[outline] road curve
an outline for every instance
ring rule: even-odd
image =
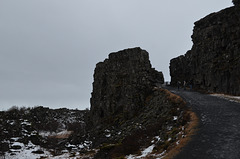
[[[199,129],[192,139],[174,159],[240,159],[240,103],[233,102],[206,94],[202,94],[197,92],[180,90],[180,91],[174,88],[169,87],[168,89],[172,92],[176,94],[181,96],[188,104],[197,115],[199,118]]]

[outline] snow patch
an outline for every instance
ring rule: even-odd
[[[74,155],[67,150],[62,150],[62,154],[58,156],[53,156],[48,150],[41,147],[37,145],[34,145],[30,140],[28,144],[24,145],[23,143],[17,142],[18,138],[14,138],[16,141],[11,144],[11,146],[21,146],[21,148],[19,149],[10,149],[10,151],[6,153],[5,154],[5,159],[35,159],[39,158],[57,159],[68,159],[87,158],[93,158],[94,154],[98,151],[97,150],[93,150],[96,152],[92,154],[80,154],[80,153],[75,151],[74,154]],[[85,149],[85,147],[89,147],[92,143],[91,141],[85,141],[83,145],[82,145]],[[78,146],[70,144],[69,144],[65,146],[68,147],[70,147],[77,150],[80,146],[80,145]],[[38,150],[43,151],[43,154],[38,154],[32,152],[36,151],[40,151]]]
[[[173,116],[173,120],[176,121],[178,118],[178,116]]]
[[[37,158],[50,156],[50,153],[47,151],[46,151],[39,146],[35,145],[31,142],[30,142],[26,145],[22,144],[24,143],[15,142],[10,146],[21,146],[21,149],[17,150],[13,149],[10,149],[10,152],[5,153],[5,159],[32,159]],[[31,152],[36,151],[39,150],[43,150],[44,154],[35,154]]]
[[[107,138],[111,137],[111,134],[108,134],[104,136],[108,137]]]
[[[31,123],[27,121],[29,120],[23,120],[25,121],[21,122],[21,125],[24,125],[31,126]]]
[[[145,157],[149,154],[152,153],[153,149],[155,146],[156,145],[152,145],[150,146],[144,150],[142,151],[142,155],[139,157]]]
[[[161,140],[160,136],[155,136],[151,142],[152,143],[159,142]]]
[[[176,143],[176,145],[179,145],[180,141],[178,140]]]
[[[133,155],[126,156],[127,159],[139,159],[143,158],[152,153],[153,149],[154,149],[155,145],[152,145],[148,147],[141,152],[141,156],[137,156]]]

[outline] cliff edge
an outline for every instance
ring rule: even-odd
[[[133,48],[120,51],[116,53],[111,53],[108,58],[101,62],[97,64],[95,69],[94,76],[93,90],[91,100],[91,109],[90,111],[92,120],[94,125],[98,125],[102,120],[114,115],[124,113],[126,117],[130,118],[134,116],[138,111],[140,109],[144,107],[146,97],[151,93],[154,87],[157,87],[164,83],[164,78],[162,72],[159,72],[152,68],[149,60],[149,56],[148,52],[139,48]]]
[[[196,22],[194,28],[192,38],[193,44],[192,49],[187,52],[186,54],[173,59],[170,61],[170,65],[171,85],[177,85],[177,81],[184,82],[182,81],[192,82],[195,89],[199,89],[211,92],[223,93],[235,95],[240,95],[240,26],[240,13],[239,0],[235,0],[232,2],[236,5],[234,6],[209,15]]]
[[[94,158],[123,158],[129,155],[136,156],[141,156],[141,151],[150,146],[152,152],[144,155],[155,158],[159,157],[169,150],[183,137],[179,134],[185,134],[183,127],[185,127],[189,120],[189,115],[186,109],[185,102],[179,97],[162,88],[161,85],[165,81],[162,73],[155,70],[150,64],[148,52],[138,47],[136,48],[126,49],[121,51],[109,54],[108,58],[96,65],[94,75],[93,90],[91,100],[91,106],[87,126],[87,133],[91,142],[92,140],[92,148],[100,149]]]

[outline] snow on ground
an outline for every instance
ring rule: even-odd
[[[90,159],[94,157],[90,155],[82,155],[79,153],[74,154],[64,153],[64,154],[57,156],[51,156],[46,158],[49,159],[73,159],[86,158]]]
[[[31,126],[31,123],[27,121],[29,120],[23,120],[25,121],[21,122],[21,125],[26,125]]]
[[[68,159],[85,158],[92,158],[96,151],[98,150],[95,150],[89,153],[85,154],[81,154],[78,152],[84,149],[86,152],[90,151],[90,148],[92,144],[92,141],[87,141],[89,140],[84,141],[84,143],[76,145],[68,144],[66,145],[66,149],[62,151],[62,154],[58,156],[53,156],[50,150],[45,149],[39,146],[34,144],[30,141],[26,144],[19,142],[21,138],[19,137],[12,137],[9,141],[5,141],[10,144],[11,149],[7,152],[6,152],[4,156],[0,155],[0,159],[38,159],[42,158],[53,159],[65,159],[70,158]],[[61,131],[63,132],[55,133],[56,137],[59,137],[68,135],[70,135],[68,134],[73,132],[66,131]],[[52,133],[46,132],[42,132],[42,134],[40,135],[47,136],[52,135]],[[71,148],[72,150],[70,153],[67,149],[67,148]]]
[[[145,157],[149,154],[152,153],[153,149],[155,146],[156,145],[152,145],[150,146],[144,150],[143,149],[142,154],[143,155],[139,156],[140,158]]]
[[[50,154],[50,153],[46,151],[43,151],[44,150],[39,146],[37,146],[30,142],[26,145],[25,145],[21,143],[15,142],[11,145],[13,146],[15,146],[13,145],[18,146],[18,145],[22,147],[19,149],[10,149],[11,152],[6,153],[5,155],[5,159],[34,159],[46,156],[49,156]],[[35,151],[39,151],[37,150],[42,150],[44,153],[42,154],[37,154],[31,152]]]
[[[157,154],[151,154],[155,146],[156,145],[152,145],[148,147],[141,152],[142,154],[140,156],[134,155],[129,155],[125,157],[128,159],[142,159],[148,157],[152,158],[151,157],[158,159],[163,159],[161,158],[165,157],[166,151],[161,152],[163,153]]]
[[[82,155],[79,153],[74,154],[68,153],[63,153],[62,155],[56,156],[52,156],[49,151],[44,151],[44,154],[36,154],[32,153],[33,149],[28,150],[26,149],[18,153],[15,154],[17,155],[12,155],[8,153],[6,154],[4,159],[38,159],[42,158],[51,159],[71,159],[86,158],[90,159],[93,158],[93,155],[90,154],[86,155]],[[2,159],[1,157],[0,155],[0,159]]]
[[[217,97],[226,99],[230,101],[240,103],[240,96],[234,96],[222,94],[211,94],[211,96],[216,96]]]
[[[131,155],[126,156],[127,159],[140,159],[148,157],[152,158],[151,157],[158,159],[162,159],[166,153],[166,151],[161,152],[163,153],[158,154],[154,154],[153,151],[153,150],[155,146],[155,144],[152,144],[152,145],[146,148],[141,151],[141,155],[138,155],[140,156],[129,154]],[[157,142],[161,140],[162,139],[158,136],[155,136],[152,141],[152,143],[156,142],[157,140]]]
[[[178,118],[178,116],[173,116],[173,120],[176,121]]]
[[[58,156],[54,156],[47,150],[39,146],[35,145],[31,142],[30,142],[26,145],[22,144],[24,143],[14,142],[13,141],[12,146],[21,146],[21,148],[19,149],[10,149],[10,152],[5,153],[5,156],[0,156],[0,159],[38,159],[42,158],[51,159],[72,159],[83,158],[87,158],[91,159],[97,151],[98,150],[93,150],[93,153],[81,154],[78,152],[71,153],[68,151],[66,150],[61,152],[64,154]],[[43,152],[40,154],[32,153],[38,151]],[[88,141],[86,141],[85,145],[89,144]],[[73,146],[75,146],[74,144]]]
[[[133,155],[126,156],[127,159],[139,159],[143,158],[152,153],[153,149],[155,146],[156,145],[152,145],[148,147],[141,152],[141,156],[137,156]]]

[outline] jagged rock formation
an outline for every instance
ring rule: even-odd
[[[91,101],[91,111],[86,110],[82,111],[76,110],[60,109],[52,110],[48,108],[41,107],[31,108],[14,108],[6,112],[0,112],[0,127],[4,129],[0,134],[0,157],[5,155],[17,155],[15,150],[23,151],[33,149],[32,153],[46,153],[36,147],[39,146],[46,148],[54,155],[65,155],[62,153],[69,153],[69,156],[84,158],[108,159],[117,158],[123,158],[128,155],[133,154],[140,155],[139,152],[151,146],[154,151],[146,157],[151,158],[155,158],[160,157],[175,145],[185,136],[187,132],[186,128],[190,118],[189,114],[186,109],[186,103],[179,97],[160,87],[164,80],[162,73],[157,71],[151,67],[148,53],[140,48],[133,48],[120,51],[116,53],[110,53],[109,58],[102,62],[98,63],[95,70],[92,96]]]
[[[91,118],[96,126],[102,119],[118,114],[123,113],[130,118],[140,109],[144,106],[146,97],[151,93],[153,88],[163,83],[164,81],[163,74],[157,71],[153,68],[151,66],[148,53],[140,48],[133,48],[124,50],[114,53],[109,54],[109,58],[104,61],[97,64],[95,69],[94,78],[93,89],[91,101]]]
[[[133,48],[120,51],[115,53],[111,53],[108,58],[103,62],[98,63],[95,68],[93,88],[89,118],[89,122],[87,124],[87,133],[92,144],[93,148],[100,148],[95,157],[100,159],[105,158],[120,158],[127,155],[138,153],[141,148],[150,146],[148,144],[155,145],[156,153],[161,153],[169,148],[171,144],[179,140],[178,134],[190,118],[186,112],[185,102],[179,97],[170,93],[170,92],[159,87],[164,81],[162,73],[155,70],[151,66],[148,53],[140,48]]]
[[[184,55],[178,57],[171,60],[170,65],[171,84],[176,85],[178,80],[182,82],[185,80],[189,82],[192,80],[195,88],[204,90],[212,92],[227,93],[227,94],[240,95],[240,15],[239,0],[234,0],[233,2],[236,6],[228,8],[216,13],[213,13],[200,20],[194,23],[195,25],[192,37],[193,45],[191,50]]]

